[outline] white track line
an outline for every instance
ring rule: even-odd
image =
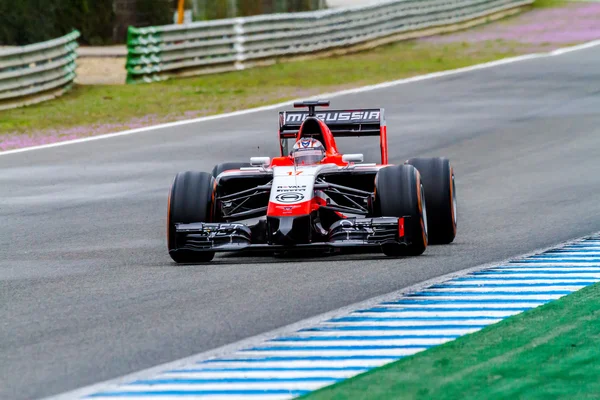
[[[241,378],[302,378],[321,377],[325,376],[338,379],[348,378],[356,374],[358,370],[338,370],[334,369],[326,370],[309,370],[283,371],[274,369],[265,371],[258,370],[252,371],[240,371],[224,369],[217,371],[208,371],[184,372],[186,371],[164,373],[164,376],[174,379],[200,379]],[[367,371],[368,367],[362,370]]]
[[[488,271],[498,273],[500,271],[511,272],[534,273],[537,271],[542,271],[545,273],[558,273],[556,274],[565,273],[600,273],[600,267],[588,267],[590,266],[582,267],[578,266],[566,268],[558,267],[536,267],[531,264],[527,264],[526,266],[516,267],[508,267],[500,269],[491,269]]]
[[[555,292],[570,291],[568,292],[576,291],[586,286],[587,285],[561,285],[537,287],[518,286],[512,287],[449,287],[449,284],[448,287],[427,289],[424,293],[428,293],[449,292],[449,293],[456,292],[481,293],[492,294],[495,292],[513,292],[519,294],[526,292],[532,293],[539,292]]]
[[[203,397],[206,399],[213,400],[279,400],[292,399],[298,397],[291,394],[286,396],[284,395],[275,395],[260,393],[262,394],[248,395],[240,395],[236,397],[229,395],[215,395]],[[164,396],[153,396],[152,399],[161,400],[181,400],[182,396],[170,395],[166,395]],[[96,396],[91,399],[96,400],[116,400],[115,396]],[[139,400],[141,397],[136,397],[135,399]],[[189,399],[193,399],[193,397],[186,397]],[[134,398],[130,398],[131,400]]]
[[[260,362],[251,362],[242,360],[236,361],[229,361],[211,362],[209,367],[218,368],[227,368],[231,369],[250,368],[311,368],[315,367],[326,368],[334,368],[357,367],[366,369],[381,366],[390,362],[390,358],[372,358],[374,359],[356,360],[347,359],[345,360],[298,360],[291,361],[286,359],[278,360],[271,359]],[[80,397],[81,396],[70,397],[65,393],[66,398],[71,399]],[[103,388],[109,388],[105,386]]]
[[[443,71],[402,79],[351,89],[316,95],[308,98],[333,98],[345,95],[366,92],[426,80],[479,70],[532,59],[558,56],[571,52],[586,49],[600,45],[600,39],[578,45],[559,49],[546,53],[536,53],[503,59],[456,69]],[[36,146],[28,147],[0,152],[0,156],[20,153],[29,151],[46,149],[56,147],[118,137],[156,130],[176,127],[219,119],[234,117],[278,108],[289,105],[296,101],[306,100],[302,98],[265,106],[221,114],[162,124],[107,134]]]
[[[422,300],[425,299],[434,300],[543,300],[547,301],[551,300],[555,300],[562,297],[566,295],[561,293],[545,294],[525,294],[521,293],[498,295],[492,295],[484,293],[483,294],[477,293],[471,293],[468,295],[457,296],[449,293],[447,295],[433,296],[416,296],[411,298]]]
[[[549,279],[542,277],[536,280],[537,276],[530,279],[522,279],[516,280],[509,277],[504,277],[504,279],[496,277],[492,279],[476,279],[461,281],[449,282],[448,285],[462,286],[463,285],[492,285],[500,283],[505,284],[514,284],[516,285],[521,284],[525,285],[530,284],[552,284],[557,282],[566,283],[578,283],[583,281],[598,282],[600,279],[596,278],[590,278],[570,277],[568,276],[563,278],[561,277]]]
[[[354,318],[379,318],[383,319],[387,318],[402,319],[409,319],[415,317],[427,318],[436,317],[473,317],[477,316],[496,317],[506,317],[520,312],[519,310],[501,311],[494,310],[476,311],[426,311],[396,310],[391,310],[387,312],[366,312],[354,313],[348,316]]]
[[[546,303],[542,301],[527,302],[525,301],[518,303],[479,303],[474,301],[467,304],[461,303],[453,303],[449,302],[445,304],[385,304],[377,309],[381,309],[391,310],[398,309],[410,310],[412,308],[438,308],[442,309],[449,308],[456,308],[460,307],[467,308],[477,308],[493,310],[495,309],[518,308],[533,308]]]
[[[466,326],[463,328],[440,328],[432,329],[425,326],[422,330],[414,329],[403,329],[401,326],[393,330],[387,330],[383,331],[379,330],[342,330],[305,331],[296,333],[300,337],[313,337],[317,338],[322,337],[338,337],[342,336],[347,337],[368,337],[370,336],[379,337],[383,335],[388,336],[402,336],[400,335],[413,336],[449,335],[461,336],[465,334],[472,333],[480,329],[479,327],[472,327]]]
[[[569,261],[563,262],[554,262],[538,261],[533,262],[523,262],[511,263],[511,266],[520,266],[529,267],[533,266],[538,267],[594,267],[598,270],[598,262],[567,262]]]
[[[577,272],[573,273],[569,272],[559,273],[553,273],[549,271],[544,273],[519,272],[507,274],[503,274],[499,273],[487,275],[481,275],[482,279],[485,277],[486,281],[489,280],[493,281],[496,280],[501,280],[501,276],[509,279],[512,278],[529,278],[533,279],[538,278],[541,280],[545,279],[550,278],[560,279],[564,277],[567,281],[570,280],[586,280],[591,279],[596,280],[600,280],[600,273],[595,273]]]
[[[244,354],[250,357],[254,356],[269,357],[318,357],[342,357],[359,356],[398,357],[398,358],[414,354],[420,351],[427,350],[427,346],[416,348],[378,349],[371,349],[363,350],[355,348],[350,348],[342,350],[319,349],[317,350],[303,350],[299,348],[295,350],[283,350],[275,348],[271,350],[244,351]]]
[[[427,320],[421,321],[407,320],[367,321],[354,321],[352,322],[346,321],[342,323],[328,323],[324,326],[337,327],[335,328],[344,327],[393,327],[397,328],[406,327],[421,327],[425,328],[429,326],[441,327],[442,326],[454,327],[459,326],[466,328],[470,326],[478,326],[496,323],[502,320],[502,318],[490,318],[488,319],[471,319]]]
[[[381,339],[377,338],[372,340],[350,340],[346,339],[342,340],[301,340],[306,337],[301,337],[296,341],[286,341],[271,343],[268,345],[274,349],[278,347],[292,346],[303,347],[328,347],[333,346],[348,347],[371,346],[379,345],[384,346],[395,346],[418,345],[429,346],[441,344],[455,339],[453,338],[422,338],[392,339]]]
[[[124,392],[133,392],[160,391],[195,391],[200,389],[208,391],[213,390],[254,390],[258,389],[263,390],[271,390],[275,389],[284,390],[315,390],[325,385],[333,383],[337,380],[333,379],[328,382],[317,381],[313,382],[309,381],[299,382],[278,382],[274,383],[264,382],[233,383],[229,382],[216,383],[188,384],[164,384],[142,385],[125,385],[121,387],[119,391]]]

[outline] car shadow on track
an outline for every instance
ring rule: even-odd
[[[204,265],[208,266],[213,265],[230,265],[253,264],[279,264],[302,263],[337,262],[358,261],[385,261],[396,260],[400,262],[404,260],[415,258],[416,257],[389,257],[377,252],[353,251],[355,252],[336,253],[332,254],[328,253],[306,254],[306,252],[301,253],[297,252],[292,254],[274,255],[270,252],[227,253],[223,253],[216,256],[211,262],[185,263],[177,264],[172,261],[171,265],[178,266]],[[425,254],[418,257],[423,257],[427,254]]]

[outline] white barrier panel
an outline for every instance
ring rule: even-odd
[[[66,92],[71,86],[75,77],[77,40],[80,34],[77,30],[63,37],[45,42],[19,47],[12,48],[0,51],[0,110],[19,107],[55,98]]]

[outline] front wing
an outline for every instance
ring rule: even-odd
[[[310,248],[329,250],[357,247],[379,249],[383,246],[406,246],[410,244],[410,238],[405,235],[405,225],[411,222],[409,216],[401,218],[390,217],[368,218],[349,218],[338,221],[331,226],[324,240],[301,244],[283,245],[270,244],[267,240],[263,242],[253,243],[252,238],[257,236],[253,229],[262,229],[258,226],[251,227],[240,223],[202,223],[176,224],[176,248],[170,251],[208,251],[223,252],[256,250],[261,251],[269,250],[276,251]],[[258,236],[267,237],[264,233]]]

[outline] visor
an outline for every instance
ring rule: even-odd
[[[325,156],[324,152],[321,150],[296,150],[293,156],[294,160],[294,164],[297,166],[318,164]]]

